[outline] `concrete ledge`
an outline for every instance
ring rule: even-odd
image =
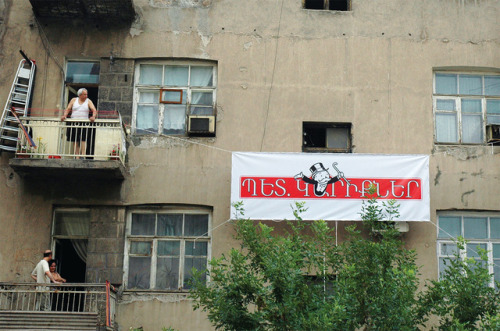
[[[9,159],[9,164],[17,174],[23,177],[54,177],[58,178],[71,177],[77,177],[81,178],[90,177],[100,179],[115,179],[124,180],[126,172],[125,166],[120,161],[114,160],[105,161],[73,159],[40,159],[32,158],[28,159],[18,158]]]

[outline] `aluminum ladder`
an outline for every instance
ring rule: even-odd
[[[24,59],[20,61],[11,89],[0,120],[0,150],[15,152],[17,145],[19,128],[17,119],[10,111],[15,111],[18,116],[24,116],[28,115],[28,110],[31,100],[31,96],[36,66],[34,60],[30,60],[21,50]]]

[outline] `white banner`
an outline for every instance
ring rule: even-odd
[[[244,218],[260,220],[294,220],[292,206],[297,202],[305,202],[308,209],[301,217],[305,220],[360,220],[362,201],[369,199],[368,189],[372,184],[376,189],[375,193],[379,198],[378,203],[392,199],[398,200],[400,217],[394,220],[407,221],[430,221],[429,172],[429,157],[425,155],[392,155],[313,153],[255,153],[233,152],[232,160],[231,203],[242,201],[245,212]],[[232,206],[232,217],[235,211]]]

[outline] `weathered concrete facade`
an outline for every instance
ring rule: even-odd
[[[92,60],[100,62],[99,99],[93,100],[99,110],[118,110],[126,123],[132,126],[134,113],[134,88],[136,64],[141,61],[210,61],[217,66],[216,137],[181,137],[177,139],[162,135],[131,135],[128,142],[127,165],[128,174],[122,183],[76,178],[64,181],[42,178],[21,178],[8,164],[14,154],[2,152],[0,156],[0,194],[2,198],[0,243],[0,281],[29,281],[29,274],[40,257],[40,252],[52,245],[53,212],[61,208],[89,208],[91,215],[86,278],[88,282],[110,281],[118,285],[123,283],[127,219],[131,209],[138,207],[205,207],[211,209],[211,256],[216,257],[237,244],[232,238],[232,228],[229,222],[230,196],[231,151],[302,152],[302,124],[306,121],[352,123],[353,153],[408,154],[430,154],[431,216],[435,224],[439,210],[500,212],[500,146],[435,144],[434,139],[433,72],[440,69],[488,74],[500,74],[500,2],[496,0],[471,0],[377,1],[351,0],[351,10],[346,12],[305,10],[301,0],[271,0],[239,1],[223,0],[187,1],[134,0],[136,20],[128,27],[86,25],[36,20],[29,1],[0,0],[0,102],[7,99],[21,48],[38,63],[32,108],[63,109],[66,105],[64,87],[65,63],[69,60]],[[170,326],[178,330],[211,329],[204,313],[192,311],[190,303],[183,294],[125,290],[121,295],[117,316],[121,330],[143,325],[147,331]],[[411,223],[404,239],[408,246],[417,250],[423,279],[437,278],[436,225],[429,223]],[[343,222],[338,235],[343,235]]]

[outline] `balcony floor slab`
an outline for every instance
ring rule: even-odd
[[[17,173],[22,177],[51,177],[60,178],[69,177],[73,178],[77,176],[81,178],[90,177],[98,179],[113,179],[124,180],[126,172],[125,166],[120,161],[110,160],[106,161],[77,159],[49,159],[27,158],[14,158],[9,160],[9,164],[13,169]]]

